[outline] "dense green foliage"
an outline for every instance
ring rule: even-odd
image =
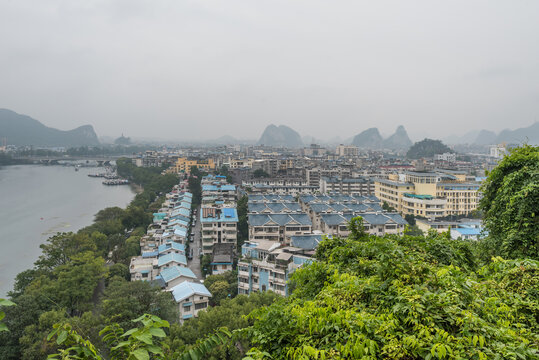
[[[489,235],[483,246],[483,253],[490,255],[499,255],[506,258],[527,257],[539,260],[539,147],[526,145],[513,150],[499,162],[498,166],[490,173],[482,188],[483,196],[480,203],[481,209],[484,213],[485,225]]]
[[[207,276],[204,281],[204,284],[208,289],[212,295],[210,302],[211,305],[219,305],[222,300],[228,298],[234,298],[238,293],[238,276],[237,271],[228,271],[222,274],[220,274]]]
[[[425,139],[413,144],[407,152],[406,157],[411,159],[428,158],[432,157],[437,154],[449,153],[453,152],[449,147],[444,144],[439,140]]]
[[[269,353],[272,359],[312,359],[324,357],[334,359],[516,359],[538,359],[539,330],[539,263],[531,260],[522,261],[497,259],[488,265],[479,267],[468,242],[450,240],[444,235],[431,234],[427,237],[393,236],[380,237],[361,235],[344,239],[325,240],[317,249],[317,262],[296,272],[293,277],[295,290],[290,298],[258,311],[253,316],[256,320],[248,336],[258,350]]]

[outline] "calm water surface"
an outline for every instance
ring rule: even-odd
[[[76,172],[73,167],[53,166],[25,165],[23,166],[8,166],[0,168],[0,296],[4,297],[12,287],[14,278],[18,273],[31,267],[42,251],[38,246],[57,232],[74,232],[83,227],[91,224],[96,213],[103,208],[113,206],[125,207],[134,197],[134,193],[129,186],[106,186],[101,184],[102,178],[90,178],[86,174],[103,171],[98,168],[82,168]]]

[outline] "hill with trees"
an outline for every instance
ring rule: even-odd
[[[407,152],[406,157],[412,159],[417,159],[421,158],[432,157],[437,154],[450,153],[455,152],[439,140],[435,140],[426,138],[423,140],[415,143]]]
[[[7,139],[7,145],[14,145],[43,146],[52,146],[65,147],[98,145],[99,143],[96,133],[91,125],[85,125],[69,131],[64,131],[48,127],[36,120],[28,116],[22,115],[6,109],[0,109],[0,137]]]

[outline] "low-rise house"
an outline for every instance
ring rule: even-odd
[[[186,320],[195,317],[197,317],[199,312],[207,308],[209,303],[209,298],[212,296],[209,290],[202,284],[188,281],[184,281],[170,289],[175,300],[179,307],[180,321],[182,323]]]
[[[160,280],[163,282],[163,286],[168,290],[170,290],[177,285],[185,281],[189,281],[196,282],[197,278],[195,274],[189,268],[180,266],[173,266],[168,268],[164,268],[156,278],[156,280]]]
[[[185,255],[184,254],[174,253],[170,253],[163,256],[159,256],[158,261],[158,267],[161,272],[164,268],[166,268],[176,266],[187,266],[187,259]]]
[[[182,254],[185,255],[185,245],[182,244],[177,242],[168,242],[170,243],[163,244],[158,247],[158,252],[159,256],[163,256],[172,253]]]

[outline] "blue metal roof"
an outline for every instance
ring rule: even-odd
[[[142,257],[145,258],[149,258],[156,257],[158,256],[158,252],[156,251],[150,251],[148,252],[142,252]]]
[[[174,266],[161,270],[160,275],[165,282],[167,283],[177,278],[182,276],[187,277],[194,279],[196,279],[196,275],[188,268],[186,267]]]
[[[176,262],[180,264],[187,265],[187,260],[185,255],[177,253],[170,253],[168,254],[163,256],[159,256],[158,261],[158,266],[160,267],[168,263],[172,262]]]
[[[304,213],[296,213],[288,214],[284,214],[249,214],[248,217],[249,225],[254,226],[262,226],[270,222],[274,222],[280,226],[283,226],[292,223],[297,223],[301,225],[313,225],[308,215]]]
[[[193,295],[207,296],[210,297],[212,296],[208,289],[202,284],[186,281],[185,281],[177,285],[171,289],[172,294],[176,302],[179,302]]]
[[[296,235],[290,237],[291,241],[291,246],[307,250],[314,250],[318,245],[320,241],[322,241],[324,235],[318,234],[309,234],[305,235]]]
[[[185,253],[185,245],[182,244],[177,242],[168,242],[170,243],[163,244],[158,247],[159,254],[160,253],[161,253],[171,249],[181,251]]]

